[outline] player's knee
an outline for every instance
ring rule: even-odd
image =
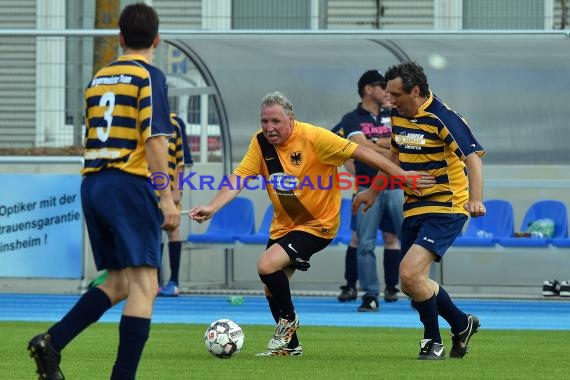
[[[120,289],[119,290],[116,294],[116,302],[112,303],[115,304],[126,299],[127,298],[129,294],[128,287],[124,287]]]
[[[399,241],[397,237],[397,235],[390,233],[382,233],[382,237],[384,244],[385,247],[389,249],[394,249],[398,248]]]
[[[259,274],[261,275],[270,274],[276,271],[277,270],[273,269],[271,264],[269,260],[267,260],[265,256],[261,256],[257,263],[257,269]]]
[[[401,282],[401,292],[405,294],[406,296],[411,297],[412,295],[412,294],[411,290],[407,288],[406,284],[402,281]]]
[[[409,266],[405,265],[400,265],[400,277],[402,289],[405,293],[413,291],[414,285],[417,279],[417,271]]]
[[[100,290],[101,290],[108,296],[110,301],[113,306],[120,302],[124,300],[128,297],[129,291],[127,285],[120,282],[107,281],[107,282],[99,286]]]

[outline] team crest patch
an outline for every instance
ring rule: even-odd
[[[298,151],[296,152],[295,152],[290,155],[290,159],[292,164],[297,167],[301,165],[302,161],[302,152]]]

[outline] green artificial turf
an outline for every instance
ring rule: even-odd
[[[570,368],[567,351],[570,338],[570,331],[503,331],[482,329],[472,338],[470,352],[462,359],[450,359],[434,362],[416,361],[421,333],[419,329],[301,326],[298,333],[305,353],[299,357],[254,357],[255,353],[264,350],[274,328],[268,326],[244,325],[245,343],[241,353],[229,359],[217,359],[206,351],[203,338],[207,325],[173,324],[154,324],[140,364],[137,380],[156,379],[289,379],[293,380],[312,379],[548,379],[567,378]],[[97,323],[84,332],[63,351],[61,367],[67,380],[108,379],[116,354],[118,325],[110,323]],[[49,323],[0,322],[0,358],[0,379],[34,379],[35,367],[26,350],[27,342],[32,336],[47,329]],[[447,352],[451,345],[449,334],[442,329],[442,335]]]

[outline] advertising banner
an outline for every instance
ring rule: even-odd
[[[81,278],[82,273],[83,229],[83,220],[80,197],[81,175],[27,174],[0,174],[0,277],[57,278]]]

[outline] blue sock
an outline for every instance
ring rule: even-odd
[[[181,242],[179,241],[168,242],[169,255],[170,267],[171,271],[170,276],[170,281],[174,282],[178,287],[179,279],[179,275],[181,256]]]
[[[383,261],[385,282],[386,286],[390,288],[394,287],[398,284],[399,278],[399,268],[402,257],[400,249],[384,249]]]
[[[119,326],[119,345],[117,354],[117,358],[113,367],[113,371],[111,376],[111,380],[134,380],[140,359],[145,345],[149,335],[151,319],[136,317],[122,315]]]
[[[95,322],[112,306],[111,300],[100,288],[96,287],[91,289],[83,295],[66,315],[58,322],[51,327],[48,332],[51,336],[51,342],[54,349],[60,351],[80,333],[90,325]]]
[[[424,339],[433,339],[437,343],[442,343],[442,342],[439,330],[438,318],[438,314],[435,294],[427,300],[419,302],[413,301],[412,302],[415,308],[418,312],[420,317],[420,321],[424,324]]]
[[[436,298],[438,313],[448,322],[451,327],[451,331],[454,335],[460,333],[466,329],[468,324],[468,319],[467,315],[463,312],[454,304],[449,295],[444,288],[440,286],[439,291]]]
[[[163,280],[162,275],[162,269],[163,253],[164,245],[161,241],[160,248],[160,265],[157,269],[157,273],[158,285],[159,288],[162,288],[164,278]]]

